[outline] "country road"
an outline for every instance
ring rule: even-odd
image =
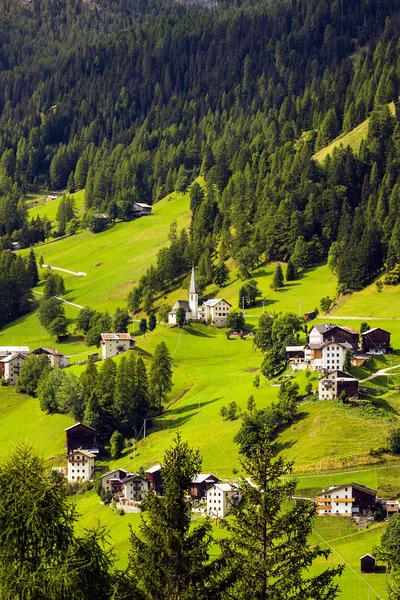
[[[76,304],[66,300],[61,297],[55,297],[62,302],[67,304],[78,309],[83,309],[84,307],[80,305]],[[40,295],[44,295],[43,292],[35,291],[34,292],[34,293]]]
[[[74,272],[74,271],[62,268],[44,264],[42,266],[43,268],[47,268],[53,270],[61,271],[66,273],[81,277],[82,276],[87,276],[87,273],[83,272]]]
[[[346,316],[338,316],[327,314],[329,315],[318,315],[318,318],[324,318],[332,320],[350,320],[371,321],[391,321],[400,320],[400,317],[368,317]]]
[[[376,377],[384,375],[388,372],[395,369],[400,368],[400,365],[395,365],[395,366],[384,368],[386,369],[381,369],[379,370],[375,373],[364,379],[360,380],[360,383],[370,380]]]

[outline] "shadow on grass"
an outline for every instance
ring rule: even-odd
[[[84,343],[84,336],[80,335],[67,335],[69,336],[65,336],[65,340],[63,337],[59,342],[57,339],[57,344],[60,345],[80,343]]]
[[[173,411],[174,414],[181,414],[189,411],[201,409],[206,406],[210,404],[212,404],[222,399],[222,397],[218,397],[211,400],[205,401],[199,403],[195,403],[177,408],[174,408]],[[164,416],[168,414],[167,410],[164,414]]]
[[[23,323],[37,310],[39,306],[39,302],[35,301],[31,303],[32,308],[33,309],[20,317],[4,325],[0,330],[0,338],[6,333],[8,329],[10,329],[16,325],[22,324]]]
[[[135,352],[142,357],[149,358],[149,359],[153,357],[153,355],[149,352],[137,346],[135,348]]]
[[[208,333],[192,328],[192,325],[188,325],[184,327],[184,330],[191,335],[198,337],[202,337],[211,338],[216,336],[212,332]]]

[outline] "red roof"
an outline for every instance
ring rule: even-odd
[[[42,348],[42,350],[49,354],[57,356],[65,356],[62,353],[54,349],[50,348]]]
[[[130,340],[132,339],[130,334],[128,333],[103,333],[102,332],[101,337],[103,341],[116,340]]]

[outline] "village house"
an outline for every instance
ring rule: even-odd
[[[207,513],[210,517],[217,518],[223,518],[229,513],[233,505],[240,505],[241,497],[236,487],[232,484],[219,482],[215,484],[207,490],[206,494],[207,502]]]
[[[0,346],[0,358],[3,358],[10,355],[17,354],[21,354],[26,356],[30,354],[30,350],[28,346]]]
[[[70,483],[87,481],[93,478],[95,466],[95,454],[93,454],[87,450],[83,449],[77,449],[68,454],[67,459],[68,462],[67,467],[67,479]]]
[[[192,500],[197,500],[206,497],[206,492],[208,488],[220,481],[217,477],[211,474],[199,474],[192,478],[191,485],[189,489],[189,495]]]
[[[0,360],[0,377],[12,385],[15,385],[19,377],[20,367],[22,363],[26,358],[26,354],[18,353],[6,356]]]
[[[68,367],[70,363],[70,357],[66,356],[62,353],[52,348],[40,348],[33,350],[32,354],[39,355],[46,355],[48,358],[50,363],[53,368],[57,367],[62,368]]]
[[[305,362],[311,366],[315,370],[324,370],[329,371],[338,370],[343,371],[345,359],[347,351],[352,351],[352,345],[347,342],[342,343],[334,342],[326,342],[324,343],[309,343],[305,349]]]
[[[102,360],[116,356],[124,352],[135,348],[135,342],[129,333],[102,333],[101,336]]]
[[[163,489],[162,466],[159,464],[157,464],[152,467],[146,470],[145,474],[149,489],[152,489],[156,494],[161,495],[163,494]]]
[[[384,503],[384,509],[386,513],[387,518],[391,517],[394,514],[396,514],[400,512],[400,503],[397,501],[389,500],[385,502]]]
[[[351,328],[330,324],[325,324],[321,325],[314,325],[309,332],[309,344],[314,346],[319,345],[321,346],[327,342],[346,343],[350,344],[354,352],[357,351],[359,343],[359,332]]]
[[[366,331],[361,334],[362,346],[363,352],[372,354],[376,353],[383,354],[391,353],[392,349],[390,345],[390,341],[391,333],[383,329],[376,327],[378,328],[373,328]]]
[[[336,370],[319,380],[318,389],[318,395],[320,399],[328,399],[330,400],[339,398],[342,392],[344,392],[348,398],[354,399],[358,399],[359,383],[358,379],[340,370]]]
[[[179,307],[184,308],[186,315],[186,322],[193,321],[203,320],[208,323],[212,324],[216,327],[226,327],[226,318],[230,311],[231,305],[222,298],[208,300],[203,304],[199,306],[198,301],[198,293],[194,267],[192,267],[191,279],[189,288],[188,301],[184,300],[178,300],[174,305],[168,316],[168,323],[172,325],[177,325],[176,314]]]
[[[108,472],[101,476],[101,485],[104,490],[110,491],[113,495],[117,493],[121,493],[122,489],[122,480],[128,476],[128,472],[123,469],[118,469]]]
[[[141,218],[139,217],[151,215],[152,211],[152,206],[146,203],[134,202],[132,205],[132,217],[135,218]]]
[[[327,490],[322,490],[322,492],[316,499],[319,515],[329,515],[356,516],[372,514],[375,506],[376,498],[376,491],[356,483],[337,485],[330,486]]]
[[[20,242],[16,241],[14,242],[12,242],[12,250],[15,251],[16,251],[21,249],[21,245]]]
[[[95,443],[95,438],[96,432],[94,428],[79,422],[67,428],[66,429],[66,442],[67,452],[68,456],[72,452],[78,449],[82,449],[89,450],[93,454],[98,454],[98,449]]]
[[[147,479],[143,479],[140,475],[136,474],[128,474],[122,481],[122,499],[128,501],[140,501],[149,489],[149,483]]]

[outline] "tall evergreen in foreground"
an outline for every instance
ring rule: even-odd
[[[222,542],[223,554],[232,569],[238,569],[238,581],[225,597],[240,600],[278,600],[299,599],[331,600],[337,596],[339,586],[333,579],[343,571],[343,566],[327,569],[317,576],[307,578],[307,570],[318,557],[329,557],[330,550],[323,550],[318,546],[310,546],[308,539],[312,530],[312,524],[317,512],[314,505],[305,501],[292,501],[296,488],[296,481],[286,479],[292,469],[292,463],[286,462],[282,456],[273,459],[274,445],[265,440],[253,448],[253,452],[241,462],[248,478],[240,480],[239,489],[244,499],[244,504],[241,508],[233,507],[233,518],[226,520],[224,524],[230,535]]]
[[[223,561],[219,558],[211,561],[209,553],[212,540],[212,529],[210,521],[205,519],[194,527],[191,526],[191,502],[186,501],[186,495],[192,479],[201,469],[201,458],[198,450],[191,449],[187,443],[183,442],[178,432],[171,448],[165,452],[163,472],[164,496],[157,496],[151,489],[146,496],[146,515],[142,520],[139,536],[131,531],[131,548],[128,571],[136,582],[144,598],[151,600],[205,600],[209,598],[218,599],[225,584],[221,574]]]

